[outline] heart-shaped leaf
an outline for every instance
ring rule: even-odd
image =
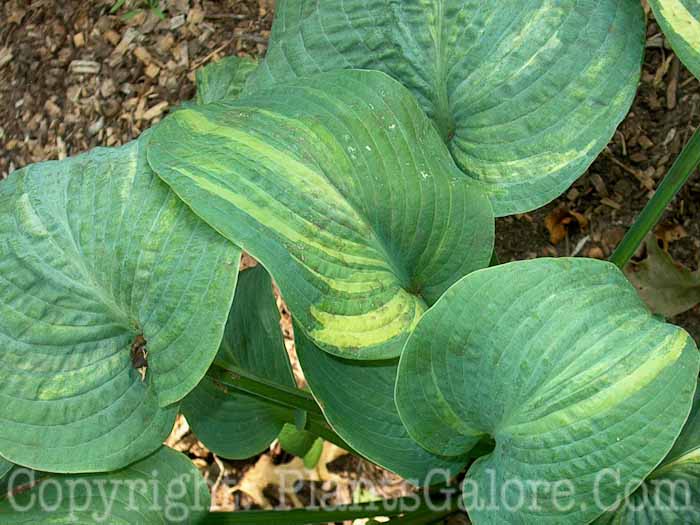
[[[328,352],[356,360],[398,357],[406,337],[424,311],[456,280],[473,270],[489,265],[495,228],[491,207],[479,184],[463,176],[453,163],[444,145],[410,93],[383,73],[366,71],[338,71],[291,83],[240,100],[180,110],[156,126],[148,147],[149,164],[202,219],[261,262],[276,280],[297,321],[314,342]]]
[[[9,493],[0,495],[0,520],[4,525],[25,524],[108,523],[112,525],[159,525],[179,523],[196,524],[202,522],[209,510],[210,496],[206,482],[187,457],[166,447],[162,447],[152,455],[123,469],[114,472],[99,474],[69,475],[45,474],[22,468],[15,468],[8,477]]]
[[[148,168],[141,140],[119,148],[100,148],[74,158],[37,164],[16,172],[0,184],[0,454],[15,463],[40,470],[56,472],[88,472],[118,469],[148,454],[160,446],[172,427],[178,407],[169,405],[184,397],[200,380],[214,358],[222,336],[235,285],[240,251],[198,219]]]
[[[430,2],[413,0],[368,2],[363,0],[278,0],[272,34],[265,60],[249,80],[247,90],[255,91],[268,84],[323,71],[345,68],[379,69],[399,80],[414,93],[439,130],[459,166],[470,176],[487,183],[497,216],[532,210],[559,196],[583,172],[605,146],[632,103],[640,75],[645,38],[644,17],[640,2],[624,0],[501,1],[453,0]]]
[[[410,438],[398,415],[394,401],[394,387],[399,360],[369,361],[346,360],[321,351],[297,329],[295,333],[297,354],[306,379],[326,418],[334,430],[355,450],[375,463],[396,473],[417,485],[431,484],[444,482],[460,471],[466,461],[463,457],[445,457],[430,453]]]
[[[247,79],[257,66],[255,60],[234,56],[229,56],[198,70],[196,74],[196,103],[203,104],[237,98],[242,91]]]
[[[259,266],[243,271],[240,275],[233,304],[217,359],[226,366],[241,368],[259,377],[292,387],[296,386],[284,344],[280,324],[280,315],[273,296],[271,279],[264,269]],[[275,406],[248,395],[228,392],[212,378],[206,377],[182,402],[182,411],[197,435],[210,450],[224,457],[234,459],[246,459],[265,450],[278,435],[289,417]]]
[[[700,0],[648,0],[656,19],[677,55],[695,77],[700,78]]]
[[[605,514],[595,521],[595,525],[612,525],[632,523],[640,525],[671,524],[691,524],[700,523],[700,389],[696,394],[691,414],[674,446],[659,467],[655,469],[638,489],[627,498],[618,502],[618,508]]]
[[[630,492],[659,464],[674,443],[690,411],[700,364],[696,345],[684,330],[653,318],[622,273],[611,263],[584,259],[538,259],[507,264],[472,273],[455,285],[426,313],[407,342],[400,361],[395,395],[399,412],[410,434],[428,449],[443,454],[464,453],[484,434],[495,438],[495,451],[472,464],[465,485],[465,501],[473,521],[483,524],[510,523],[512,505],[525,501],[517,510],[517,523],[587,523],[606,510],[596,502],[612,505],[617,497]],[[497,501],[491,502],[490,486],[500,487]],[[617,476],[597,478],[606,468],[615,472]],[[563,492],[556,483],[566,483]]]

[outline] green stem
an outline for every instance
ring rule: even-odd
[[[453,513],[457,510],[458,502],[454,502],[446,508],[443,501],[440,509],[431,508],[428,501],[424,500],[414,510],[407,512],[401,509],[411,506],[415,507],[416,501],[415,496],[340,506],[336,507],[332,510],[314,509],[305,509],[258,511],[219,512],[209,513],[203,524],[254,525],[258,524],[271,525],[277,524],[284,525],[307,525],[376,517],[381,516],[390,518],[405,515],[392,523],[398,523],[415,525],[432,523]]]
[[[357,456],[363,456],[357,452],[342,438],[332,429],[325,419],[309,414],[304,427],[305,430]]]
[[[390,519],[388,523],[392,525],[428,525],[440,522],[451,515],[455,513],[457,509],[453,509],[440,512],[431,511],[428,508],[424,511],[419,511],[400,517]]]
[[[280,409],[287,423],[296,424],[296,410],[304,410],[307,414],[304,429],[354,454],[358,455],[327,423],[320,407],[310,394],[300,389],[279,384],[272,381],[257,377],[242,369],[217,362],[209,369],[208,376],[216,382],[227,389],[255,397]]]
[[[610,261],[622,268],[627,264],[647,235],[659,221],[668,205],[680,190],[691,175],[700,164],[700,128],[697,129],[665,177],[654,194],[612,255]]]
[[[264,398],[276,404],[302,410],[323,417],[322,410],[310,394],[300,389],[279,384],[269,380],[258,377],[238,367],[225,366],[217,361],[209,370],[208,375],[214,380],[224,386],[248,393],[260,398]]]

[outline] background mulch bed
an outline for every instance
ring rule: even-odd
[[[29,163],[75,155],[96,146],[112,146],[127,142],[162,118],[168,111],[194,95],[194,70],[229,54],[263,56],[274,10],[274,0],[167,0],[164,20],[147,9],[132,11],[125,21],[128,6],[111,15],[112,0],[88,1],[6,0],[0,8],[0,178]],[[655,22],[650,19],[642,81],[633,108],[606,149],[566,194],[538,211],[497,220],[497,250],[500,261],[546,256],[582,255],[607,259],[700,121],[700,85],[671,52]],[[221,508],[259,507],[274,503],[274,496],[266,497],[264,487],[255,495],[239,490],[249,472],[263,483],[265,470],[260,457],[240,462],[221,461],[203,447],[180,420],[169,444],[188,453],[216,485],[215,504]],[[694,270],[700,265],[700,177],[694,176],[674,202],[657,231],[677,261]],[[305,503],[303,495],[314,482],[324,490],[332,490],[341,480],[357,478],[358,471],[368,474],[389,494],[402,494],[407,488],[394,476],[360,461],[330,451],[328,467],[321,478],[302,481],[297,504]],[[696,307],[673,320],[700,340],[700,309]],[[275,463],[288,464],[294,460],[275,447],[267,455]],[[347,497],[357,497],[357,489],[344,488]]]

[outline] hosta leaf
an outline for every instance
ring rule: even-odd
[[[497,216],[535,209],[561,194],[585,170],[603,148],[630,107],[639,81],[645,37],[645,22],[640,2],[625,0],[502,0],[494,3],[474,0],[444,0],[432,2],[413,0],[278,0],[268,55],[246,85],[251,92],[274,82],[340,68],[381,69],[409,87],[440,131],[456,161],[468,175],[487,183]]]
[[[197,104],[203,104],[230,99],[236,99],[242,91],[248,76],[257,68],[257,63],[251,59],[234,56],[229,56],[198,70],[196,74],[196,84],[197,88],[196,99]]]
[[[380,72],[340,71],[280,86],[244,99],[177,111],[155,129],[147,151],[151,166],[201,218],[262,263],[277,281],[292,312],[306,333],[326,351],[353,359],[398,357],[405,338],[429,304],[462,275],[488,265],[493,245],[494,221],[489,202],[477,184],[460,174],[436,133],[407,89]]]
[[[45,474],[21,468],[14,469],[9,477],[11,491],[7,494],[0,494],[0,520],[4,525],[23,524],[108,523],[112,525],[159,525],[179,523],[196,524],[202,522],[210,507],[210,496],[206,482],[186,456],[163,446],[152,455],[123,469],[114,472],[99,474],[67,475]]]
[[[656,19],[677,55],[695,77],[700,78],[700,0],[648,0]]]
[[[645,241],[647,258],[639,262],[633,262],[625,267],[625,272],[629,280],[634,284],[642,298],[653,312],[668,318],[684,312],[692,308],[700,302],[700,272],[692,272],[678,263],[658,245],[656,237],[653,235]]]
[[[696,391],[695,400],[691,414],[674,446],[662,463],[628,499],[621,500],[618,508],[601,516],[594,524],[599,525],[637,524],[642,525],[669,524],[691,524],[700,523],[700,391]]]
[[[45,471],[62,472],[87,472],[118,469],[154,451],[170,431],[178,407],[166,406],[179,400],[198,383],[216,354],[235,286],[240,251],[201,222],[149,169],[140,140],[117,149],[97,148],[90,153],[61,161],[36,164],[15,173],[0,184],[0,454],[15,463]]]
[[[465,457],[447,458],[428,452],[411,439],[400,419],[394,401],[394,388],[398,360],[373,361],[360,361],[343,359],[320,350],[297,329],[295,333],[297,354],[309,386],[333,429],[354,449],[375,463],[396,473],[416,484],[423,485],[443,482],[459,472],[465,463]]]
[[[10,462],[2,458],[0,458],[0,480],[11,470],[14,465]]]
[[[271,279],[262,267],[258,266],[240,273],[236,294],[217,359],[225,365],[241,368],[259,377],[289,386],[296,386],[287,355],[280,326],[280,315],[273,296]],[[206,375],[201,383],[182,402],[182,411],[197,435],[210,450],[224,457],[234,459],[245,459],[265,450],[278,435],[288,417],[272,405],[248,395],[229,392]]]
[[[512,523],[508,508],[522,495],[527,504],[517,512],[517,523],[587,523],[599,514],[617,498],[631,492],[662,460],[679,434],[690,410],[699,368],[699,355],[694,342],[683,330],[653,318],[622,273],[610,263],[586,259],[539,259],[511,263],[472,273],[454,286],[426,313],[407,342],[400,362],[396,391],[398,410],[411,435],[430,450],[452,455],[470,448],[477,438],[490,434],[496,441],[495,451],[472,464],[467,476],[482,498],[488,498],[490,484],[503,488],[502,495],[493,505],[479,505],[472,486],[464,499],[475,523]],[[568,495],[552,498],[553,484],[563,479],[572,484]],[[598,475],[606,469],[614,469],[618,478]],[[505,483],[514,478],[524,483]],[[528,484],[527,479],[544,483]]]

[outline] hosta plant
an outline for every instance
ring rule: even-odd
[[[260,63],[232,57],[197,72],[198,95],[128,145],[24,167],[0,184],[0,522],[221,523],[319,523],[384,515],[403,523],[437,523],[460,509],[476,524],[695,523],[700,512],[697,384],[700,361],[696,345],[687,333],[650,313],[620,269],[700,159],[695,137],[610,263],[586,259],[545,259],[495,264],[495,217],[535,209],[561,194],[598,155],[631,105],[640,71],[645,31],[643,6],[632,0],[533,2],[290,0],[278,2],[268,54]],[[180,412],[207,447],[224,458],[244,459],[265,451],[274,440],[313,467],[326,440],[402,476],[423,491],[414,498],[325,509],[209,514],[206,486],[186,457],[162,445]],[[672,42],[692,70],[699,50],[694,2],[650,2]],[[274,288],[292,313],[296,352],[309,389],[297,388],[281,331]],[[258,264],[238,272],[243,250]],[[456,499],[443,488],[459,486]]]

